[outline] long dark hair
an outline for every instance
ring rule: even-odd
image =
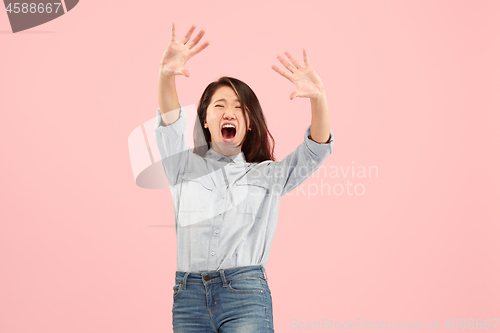
[[[252,130],[246,132],[241,149],[244,154],[246,161],[252,163],[256,162],[258,163],[267,160],[275,161],[274,154],[274,149],[275,141],[268,129],[262,109],[257,97],[251,88],[243,82],[234,78],[225,76],[209,84],[203,93],[197,109],[198,119],[199,123],[195,125],[194,135],[195,147],[194,152],[203,157],[210,147],[211,137],[209,130],[203,126],[207,114],[207,110],[213,95],[218,88],[222,86],[227,86],[232,88],[240,101],[245,119],[248,114]]]

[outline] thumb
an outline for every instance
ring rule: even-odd
[[[190,76],[190,72],[186,69],[184,68],[183,67],[182,72],[186,77],[189,77]]]
[[[295,91],[291,93],[290,98],[292,100],[296,97],[297,97],[298,94],[297,91]]]

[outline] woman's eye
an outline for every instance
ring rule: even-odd
[[[215,107],[224,107],[221,105],[215,105]]]
[[[241,108],[241,106],[236,106],[236,108]]]

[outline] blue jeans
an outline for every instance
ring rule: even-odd
[[[227,333],[264,333],[274,332],[273,325],[272,298],[264,268],[260,266],[245,266],[236,268],[203,273],[176,272],[173,300],[173,327],[174,333],[210,333],[214,332]]]

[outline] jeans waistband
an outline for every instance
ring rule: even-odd
[[[257,276],[263,278],[267,281],[267,276],[265,272],[265,267],[258,265],[254,265],[250,266],[245,266],[228,269],[207,272],[195,273],[176,271],[176,280],[181,281],[183,290],[185,289],[187,283],[193,283],[204,284],[222,282],[224,288],[227,284],[227,280],[229,280],[245,276]]]

